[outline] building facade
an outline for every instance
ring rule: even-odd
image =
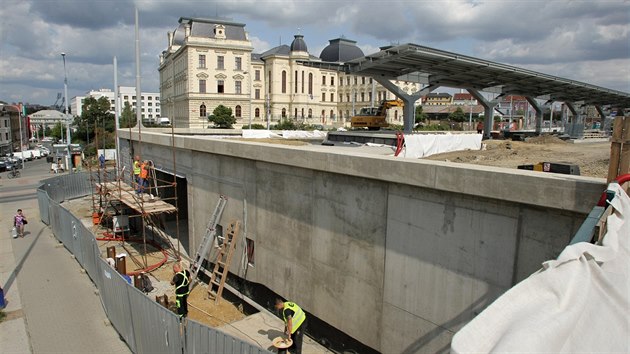
[[[168,33],[168,47],[160,56],[159,68],[162,115],[169,116],[176,127],[204,128],[208,126],[208,118],[219,104],[231,108],[238,125],[263,124],[289,119],[310,124],[342,125],[363,107],[376,106],[383,100],[394,99],[394,95],[370,78],[343,74],[331,69],[312,68],[302,65],[299,61],[320,61],[340,63],[364,56],[363,52],[356,46],[356,42],[342,38],[332,40],[318,57],[310,54],[304,37],[299,34],[295,35],[291,45],[280,45],[259,54],[253,52],[253,47],[245,28],[245,24],[211,19],[180,18],[177,30]],[[402,108],[388,110],[388,121],[397,124],[402,124]],[[414,92],[420,89],[418,84],[401,82],[397,84],[407,92]]]
[[[160,94],[156,93],[145,92],[141,94],[141,108],[142,120],[150,122],[154,122],[161,117]],[[110,102],[110,111],[113,115],[115,112],[115,92],[110,89],[103,88],[98,90],[94,90],[87,92],[85,96],[76,96],[71,101],[71,110],[75,116],[80,116],[82,113],[82,109],[84,102],[87,97],[91,97],[98,99],[101,97],[106,97]],[[135,110],[137,101],[136,91],[136,87],[119,86],[120,107],[121,111],[125,107],[125,103],[129,103],[130,107]]]

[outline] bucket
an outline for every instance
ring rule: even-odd
[[[99,225],[101,221],[102,213],[94,212],[92,215],[93,225]]]

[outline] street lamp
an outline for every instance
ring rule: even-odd
[[[70,121],[68,118],[68,98],[67,77],[66,62],[65,57],[66,53],[62,51],[61,55],[63,59],[64,71],[64,94],[65,98],[64,103],[64,117],[66,120],[66,125],[67,123],[66,130],[67,150],[66,161],[66,171],[70,171],[70,145],[71,141],[70,126]]]

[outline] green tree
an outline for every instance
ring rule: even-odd
[[[120,128],[126,128],[135,127],[137,120],[135,115],[135,111],[131,106],[129,102],[125,102],[124,107],[121,114],[119,122],[120,126]]]
[[[423,107],[420,105],[415,108],[415,123],[417,124],[423,122],[427,120],[428,116],[427,114],[423,112]]]
[[[466,116],[461,107],[457,107],[456,110],[449,115],[449,120],[451,120],[457,122],[463,122],[466,120]]]
[[[233,124],[236,123],[236,118],[232,115],[232,111],[230,108],[220,105],[214,109],[213,114],[208,117],[208,121],[213,123],[216,127],[220,128],[231,129]]]
[[[108,97],[101,97],[97,99],[93,97],[88,97],[84,100],[82,113],[80,117],[76,117],[74,123],[76,130],[73,136],[74,139],[83,141],[87,151],[92,151],[88,146],[88,141],[91,148],[96,148],[95,144],[98,139],[98,148],[110,148],[115,147],[114,131],[115,121],[114,116],[110,111],[110,103]]]

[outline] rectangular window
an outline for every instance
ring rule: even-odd
[[[222,80],[218,80],[217,83],[217,93],[224,93],[224,81]]]
[[[362,84],[365,84],[365,77],[362,77]]]
[[[332,76],[330,80],[330,85],[333,86],[334,86],[334,78],[336,77]]]
[[[151,106],[153,105],[152,102],[150,102],[146,105]]]
[[[357,85],[358,83],[358,79],[355,75],[354,80],[354,85]]]
[[[325,93],[322,93],[322,102],[325,102],[326,101],[326,97]]]
[[[260,70],[255,70],[255,79],[253,80],[257,81],[260,81]]]
[[[255,89],[255,99],[260,99],[260,89]]]
[[[322,85],[326,85],[326,76],[322,76]]]
[[[242,70],[242,58],[240,57],[235,57],[235,66],[236,70]]]
[[[339,86],[343,86],[343,78],[340,78],[339,82],[340,82]],[[332,84],[334,84],[333,82]]]
[[[206,80],[200,79],[199,82],[199,93],[206,93]]]
[[[150,102],[152,100],[152,96],[149,96],[148,99]]]
[[[343,98],[342,94],[339,94],[339,102],[343,102]]]
[[[369,82],[371,85],[373,82],[373,78],[370,77]]]
[[[369,92],[368,95],[368,101],[370,101],[371,103],[372,99],[372,92]]]
[[[199,62],[198,64],[199,68],[206,68],[206,55],[200,54],[199,57]]]
[[[362,92],[361,95],[361,102],[364,102],[365,100],[365,93]]]
[[[235,93],[237,94],[241,94],[242,92],[242,82],[240,81],[235,81]]]
[[[345,78],[347,78],[347,79],[346,82],[347,80],[347,85],[350,85],[350,77],[349,76]]]
[[[334,94],[332,93],[330,93],[330,101],[333,102],[334,102]]]
[[[217,69],[224,69],[224,56],[217,56]]]

